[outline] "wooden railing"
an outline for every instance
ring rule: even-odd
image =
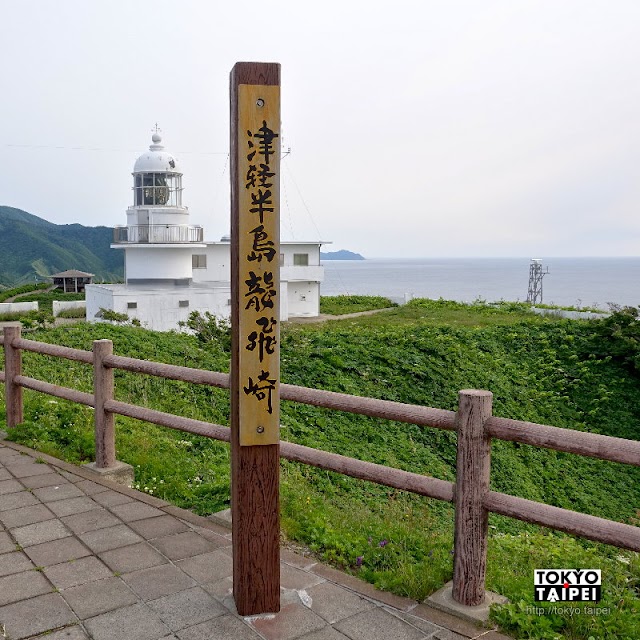
[[[471,606],[484,602],[489,512],[499,514],[623,548],[640,551],[640,528],[489,490],[491,438],[518,442],[640,467],[640,442],[492,416],[492,395],[489,391],[464,390],[459,392],[459,409],[455,412],[282,384],[280,399],[347,412],[458,432],[456,483],[454,483],[282,441],[280,445],[280,457],[455,504],[455,526],[453,596],[456,601]],[[5,350],[5,370],[0,372],[0,381],[5,383],[7,426],[11,429],[23,421],[22,389],[30,389],[95,408],[96,467],[109,468],[115,464],[115,440],[114,415],[126,416],[174,429],[229,442],[230,428],[114,400],[114,369],[222,388],[229,388],[229,374],[158,363],[113,355],[111,340],[95,340],[92,352],[22,339],[19,327],[6,327],[0,340]],[[22,375],[22,350],[94,365],[94,393],[90,394]]]

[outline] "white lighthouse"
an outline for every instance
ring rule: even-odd
[[[149,151],[141,155],[135,162],[133,173],[133,204],[127,209],[127,226],[114,228],[114,243],[111,247],[125,250],[125,284],[162,284],[189,285],[192,279],[192,256],[195,248],[204,248],[202,227],[189,225],[189,210],[182,203],[182,175],[175,157],[165,150],[160,134],[157,130],[153,135]]]
[[[176,158],[163,148],[161,135],[156,127],[149,150],[136,159],[133,170],[133,201],[127,210],[127,225],[115,227],[112,248],[124,251],[125,284],[87,284],[85,288],[88,322],[104,321],[104,310],[124,314],[147,328],[162,331],[179,329],[179,322],[187,320],[192,311],[208,312],[220,317],[229,317],[231,301],[230,284],[230,239],[227,235],[219,241],[204,241],[203,227],[190,225],[189,210],[182,202],[182,175]],[[320,262],[320,242],[282,241],[280,259],[280,320],[295,316],[313,317],[319,314],[320,285],[325,274]],[[228,211],[223,217],[228,225]]]

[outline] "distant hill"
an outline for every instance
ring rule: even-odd
[[[346,250],[340,250],[333,252],[321,252],[320,255],[321,260],[366,260],[362,255]]]
[[[22,210],[6,206],[0,206],[0,285],[13,286],[33,282],[36,276],[41,279],[55,273],[69,269],[75,269],[95,274],[96,278],[112,281],[121,280],[124,274],[124,253],[110,248],[112,240],[112,229],[107,227],[86,227],[79,224],[57,225]]]

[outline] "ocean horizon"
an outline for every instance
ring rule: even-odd
[[[488,301],[526,301],[528,287],[530,258],[370,258],[363,260],[324,260],[320,263],[325,267],[325,279],[321,286],[321,295],[382,295],[396,302],[402,302],[413,297],[440,298],[466,302],[482,299]],[[543,268],[550,271],[543,279],[543,304],[608,309],[610,304],[640,306],[640,257],[541,257]]]

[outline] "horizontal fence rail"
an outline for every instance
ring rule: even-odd
[[[458,465],[454,483],[284,441],[280,441],[280,457],[326,470],[424,496],[454,503],[456,507],[453,596],[459,603],[479,605],[484,599],[487,529],[486,514],[490,512],[631,550],[640,551],[640,528],[489,490],[490,441],[494,438],[621,463],[640,466],[640,442],[492,416],[490,392],[468,390],[460,392],[460,406],[457,412],[283,384],[279,396],[283,400],[389,420],[454,431],[458,432]],[[98,443],[116,414],[201,436],[227,442],[231,439],[230,428],[118,401],[113,398],[113,369],[221,388],[229,388],[230,378],[228,374],[113,355],[111,341],[96,340],[93,352],[22,339],[19,328],[7,327],[0,339],[5,351],[5,371],[0,371],[0,381],[5,383],[8,428],[22,421],[22,388],[29,389],[96,408],[96,461],[106,468],[115,461],[115,442]],[[21,375],[21,350],[94,365],[94,395]]]

